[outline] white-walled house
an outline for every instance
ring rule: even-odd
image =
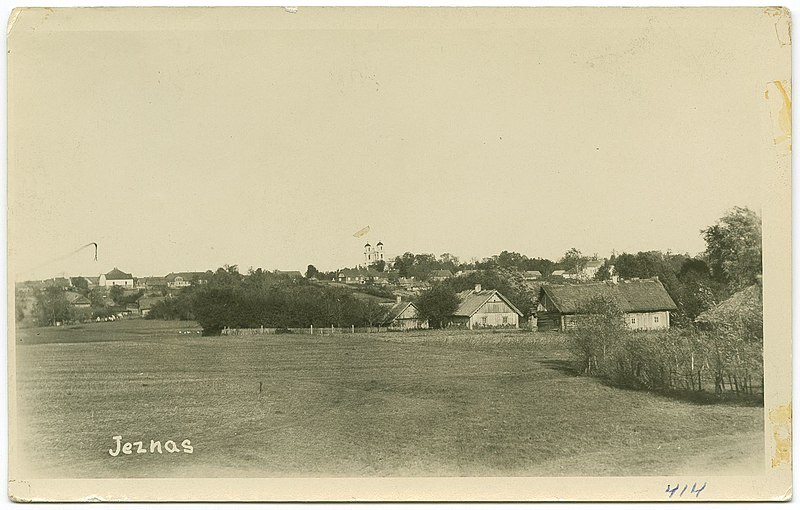
[[[99,281],[99,286],[110,287],[117,286],[127,288],[134,288],[134,279],[132,274],[126,273],[115,267],[112,271],[100,276]]]

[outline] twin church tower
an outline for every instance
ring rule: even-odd
[[[368,267],[372,264],[379,262],[384,260],[384,248],[383,244],[380,240],[373,249],[372,245],[370,243],[366,243],[364,247],[364,265]]]

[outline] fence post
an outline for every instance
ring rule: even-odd
[[[351,325],[351,333],[354,333],[354,325]]]
[[[310,334],[313,335],[313,325],[314,324],[310,325]]]

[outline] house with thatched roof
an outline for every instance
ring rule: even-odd
[[[536,316],[538,329],[566,331],[575,327],[580,307],[594,298],[601,297],[613,300],[624,314],[626,326],[634,330],[653,330],[670,329],[670,312],[678,309],[658,278],[650,279],[634,279],[616,282],[603,282],[567,285],[543,285],[540,290]]]
[[[760,285],[753,285],[733,294],[730,298],[716,305],[697,316],[694,322],[699,329],[706,330],[712,330],[727,326],[736,326],[753,315],[763,313],[762,289]]]
[[[409,330],[424,329],[428,329],[429,325],[427,320],[423,319],[419,316],[419,311],[415,305],[409,301],[403,301],[401,296],[397,296],[396,302],[380,303],[381,306],[385,307],[386,312],[379,325],[385,327],[391,330],[400,330],[404,331]]]
[[[474,289],[468,290],[458,293],[459,305],[456,311],[450,317],[449,326],[464,327],[468,329],[485,328],[518,328],[521,312],[504,296],[498,290],[483,290],[480,284],[476,284]]]

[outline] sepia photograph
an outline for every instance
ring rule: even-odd
[[[787,8],[186,8],[25,8],[12,11],[7,35],[9,494],[14,501],[436,501],[698,501],[791,499],[791,17]]]

